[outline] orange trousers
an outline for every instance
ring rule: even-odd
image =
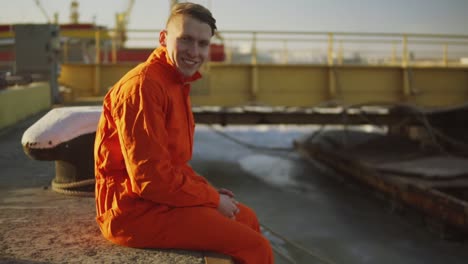
[[[129,225],[121,234],[126,237],[131,237],[131,241],[126,240],[125,244],[136,247],[143,248],[180,249],[203,251],[212,251],[232,256],[236,263],[249,264],[270,264],[274,263],[272,250],[268,240],[260,233],[258,220],[253,210],[242,204],[238,204],[240,211],[236,216],[236,220],[230,219],[220,214],[215,208],[203,207],[187,207],[170,209],[165,211],[155,210],[149,210],[142,215],[136,216],[130,221],[123,220]],[[107,238],[119,244],[119,237]],[[131,234],[127,233],[130,229]]]

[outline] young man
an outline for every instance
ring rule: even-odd
[[[216,29],[215,20],[207,8],[191,3],[183,3],[174,6],[167,22],[166,29],[160,32],[160,45],[146,61],[130,71],[111,89],[104,99],[103,112],[97,130],[95,145],[96,196],[97,220],[103,235],[112,242],[126,246],[142,248],[169,248],[210,251],[231,255],[238,263],[261,264],[273,263],[272,251],[268,241],[260,233],[258,220],[252,210],[234,200],[233,193],[225,189],[217,190],[202,177],[196,174],[188,164],[192,154],[194,127],[194,122],[189,99],[190,82],[200,78],[199,68],[208,58],[210,40]]]

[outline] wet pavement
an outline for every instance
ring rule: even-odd
[[[347,181],[345,175],[338,175],[323,167],[303,160],[290,149],[295,138],[311,133],[316,130],[316,126],[262,126],[248,127],[244,126],[214,127],[223,133],[216,133],[210,126],[197,125],[192,166],[215,185],[233,190],[238,199],[254,209],[263,225],[277,233],[270,236],[280,253],[298,263],[411,263],[465,263],[468,258],[468,243],[446,241],[431,233],[417,217],[396,214],[391,207],[358,186]],[[179,258],[180,263],[200,263],[200,257],[187,252],[179,252],[129,249],[110,244],[101,237],[94,221],[94,199],[64,196],[53,192],[48,187],[53,177],[54,167],[52,162],[34,161],[25,156],[21,148],[20,139],[23,131],[38,119],[39,115],[8,129],[0,131],[0,263],[58,263],[69,262],[92,263],[147,263],[151,260],[156,263],[171,263]],[[256,148],[228,139],[228,136],[256,146],[285,148],[281,151]],[[291,262],[276,253],[276,263],[289,263]]]

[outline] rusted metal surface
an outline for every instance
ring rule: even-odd
[[[409,146],[405,149],[390,143],[396,139],[389,136],[382,135],[378,137],[381,144],[376,144],[376,140],[370,140],[368,144],[357,144],[353,146],[330,147],[325,145],[323,139],[315,138],[312,142],[304,141],[295,143],[297,149],[306,159],[317,160],[371,188],[376,193],[384,197],[391,202],[401,203],[424,214],[429,222],[440,222],[445,225],[438,230],[443,237],[453,236],[453,230],[462,233],[464,238],[468,237],[468,169],[465,164],[457,168],[456,177],[443,177],[449,175],[453,176],[453,171],[439,170],[438,177],[420,177],[422,170],[409,176],[405,171],[405,166],[398,167],[398,162],[408,165],[410,156],[419,161],[419,166],[428,169],[437,166],[433,159],[438,159],[441,168],[440,162],[446,162],[450,160],[460,165],[463,158],[443,157],[428,159],[420,159],[433,154],[432,150],[426,150]],[[382,165],[387,161],[391,161],[393,170],[381,170]],[[366,149],[376,149],[372,155],[366,154]],[[387,150],[391,153],[386,155]],[[464,163],[468,163],[467,158]]]
[[[376,166],[376,168],[382,172],[401,174],[410,177],[412,176],[426,179],[443,180],[452,180],[458,178],[463,178],[468,176],[468,164],[467,159],[458,157],[437,155],[439,156],[434,156],[424,157],[412,160],[385,163]]]

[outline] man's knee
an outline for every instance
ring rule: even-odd
[[[265,263],[273,263],[273,253],[272,248],[270,243],[266,238],[262,236],[262,242],[260,248],[261,252],[264,257],[262,261]]]
[[[246,217],[251,217],[249,218],[257,219],[256,213],[251,208],[247,206],[242,204],[238,204],[238,206],[240,210],[240,212],[246,215]]]
[[[255,242],[255,246],[252,246],[247,249],[248,253],[247,252],[243,254],[239,262],[242,263],[262,263],[268,264],[273,263],[273,254],[271,246],[268,240],[261,235],[260,234],[256,237]]]
[[[244,205],[240,204],[238,206],[240,210],[239,214],[236,216],[236,220],[249,226],[253,229],[257,231],[260,231],[258,219],[255,212],[250,208]]]
[[[270,242],[262,235],[260,240],[259,247],[261,251],[265,253],[270,254],[272,253],[272,250]]]

